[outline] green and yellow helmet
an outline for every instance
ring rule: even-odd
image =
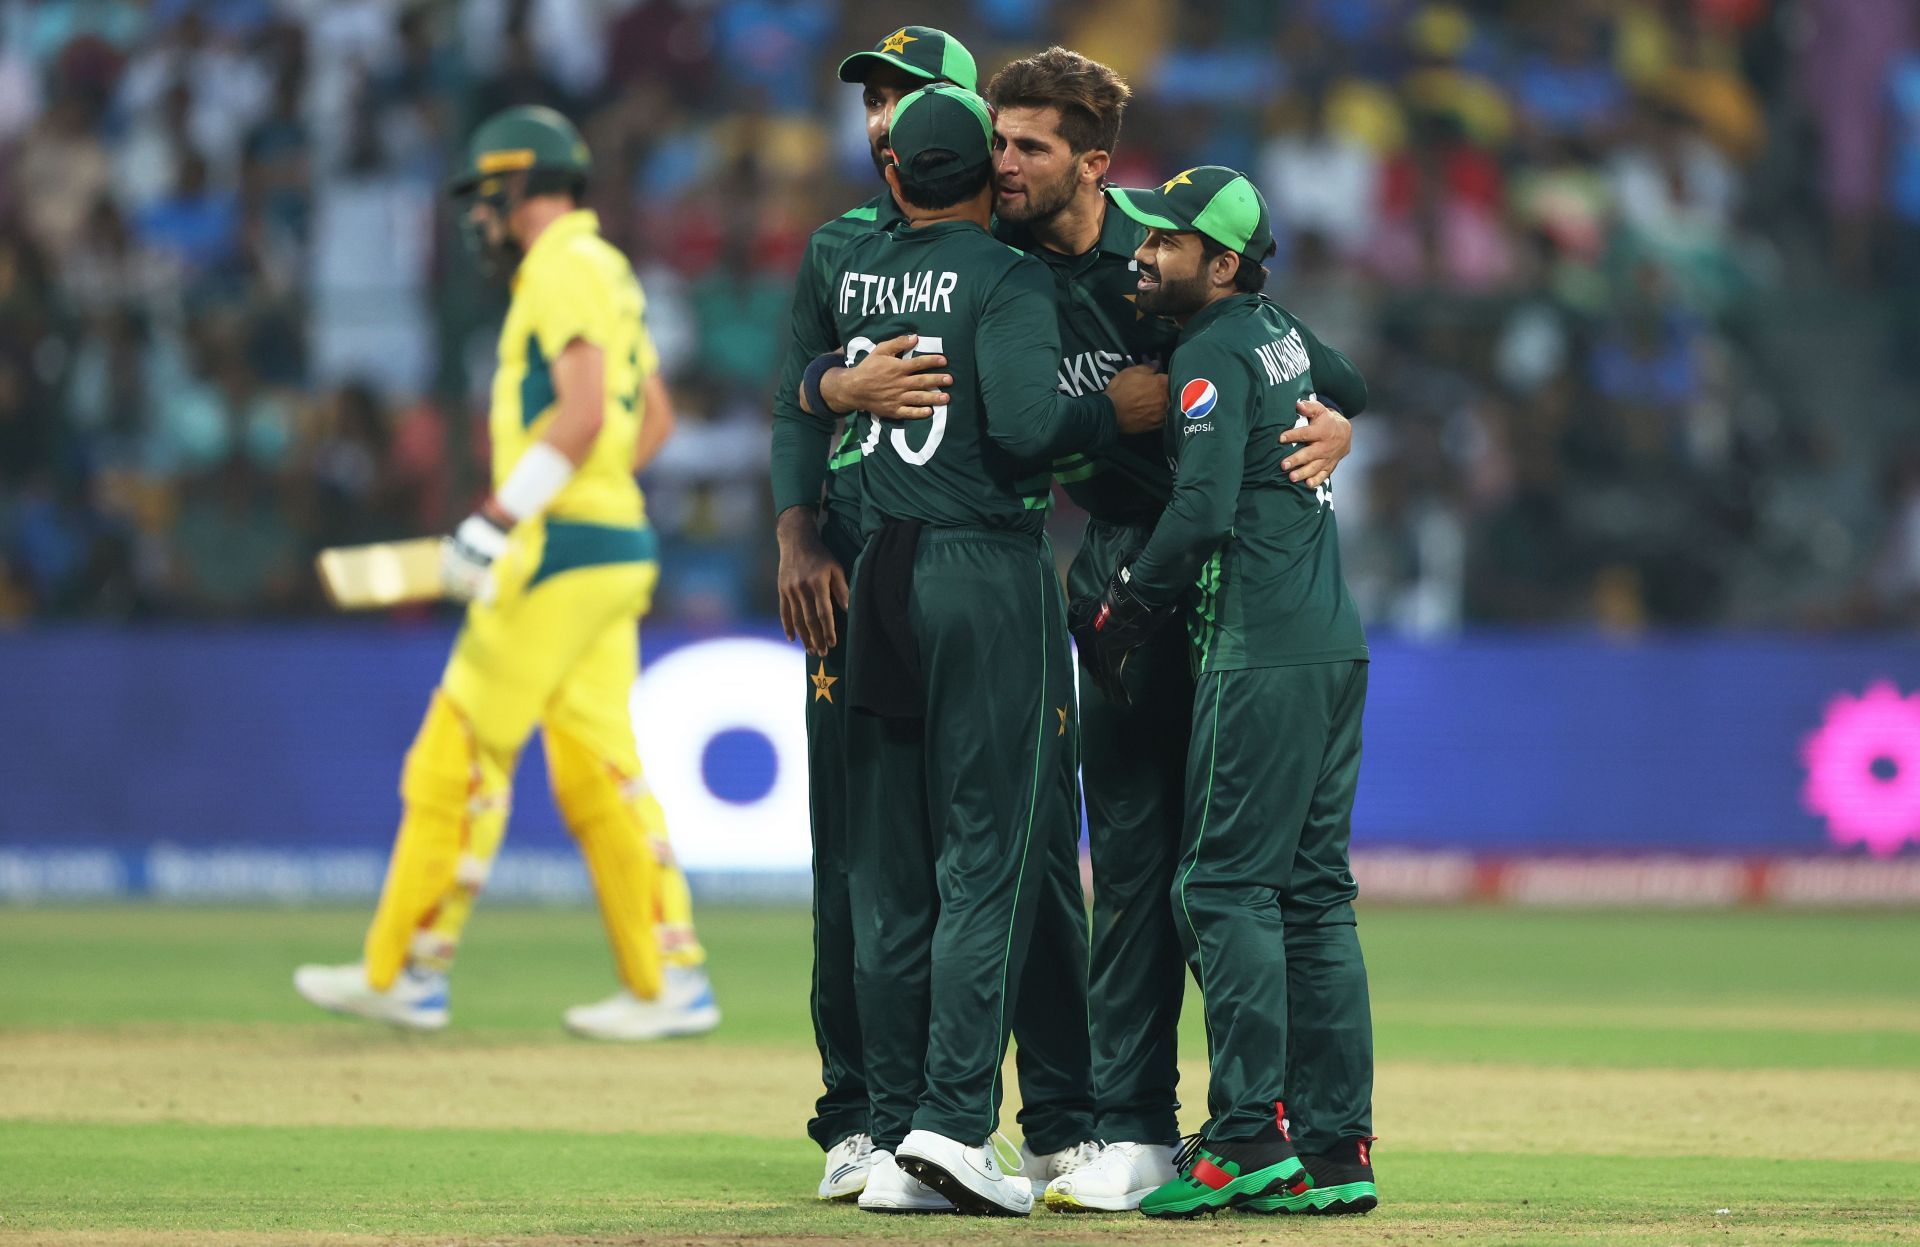
[[[518,246],[504,230],[516,203],[531,195],[570,192],[578,198],[592,167],[588,148],[575,126],[559,112],[543,106],[517,106],[492,115],[473,132],[464,162],[449,181],[449,193],[463,203],[460,222],[461,237],[485,274],[499,279],[514,271],[522,257]],[[486,205],[498,220],[491,225],[475,218],[474,205]]]
[[[590,151],[576,127],[560,113],[546,106],[527,105],[506,109],[488,118],[473,132],[465,161],[448,186],[454,196],[477,194],[487,198],[491,189],[485,183],[518,172],[553,174],[555,183],[584,182],[591,170]]]

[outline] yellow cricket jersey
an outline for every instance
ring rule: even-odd
[[[658,367],[658,355],[644,323],[645,298],[626,256],[599,236],[597,214],[575,209],[552,222],[522,260],[514,279],[512,299],[500,337],[490,416],[493,484],[499,487],[524,451],[542,436],[557,407],[551,363],[575,338],[599,347],[604,354],[605,421],[588,457],[548,507],[545,518],[549,530],[570,525],[632,529],[645,525],[643,498],[632,471],[635,448],[644,415],[643,383]]]

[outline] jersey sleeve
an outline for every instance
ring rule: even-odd
[[[1349,418],[1359,415],[1365,409],[1368,399],[1368,388],[1359,370],[1344,353],[1335,348],[1324,345],[1304,322],[1294,320],[1304,339],[1316,394],[1336,406]]]
[[[796,281],[790,312],[789,340],[773,401],[771,472],[774,510],[776,515],[794,506],[819,506],[828,470],[829,453],[835,422],[831,414],[810,415],[799,405],[799,390],[807,365],[815,358],[838,347],[824,289],[827,244],[818,232],[809,241]]]
[[[615,340],[615,298],[604,270],[596,267],[586,257],[562,250],[528,276],[533,304],[533,332],[544,357],[553,360],[574,340],[585,341],[605,351]]]
[[[1231,534],[1241,489],[1249,434],[1262,395],[1248,361],[1227,351],[1195,342],[1176,354],[1170,374],[1171,405],[1168,436],[1179,439],[1171,498],[1147,543],[1132,565],[1132,584],[1142,601],[1158,607],[1174,600],[1193,584],[1205,563]]]
[[[1118,437],[1112,402],[1103,391],[1071,398],[1058,390],[1059,334],[1051,281],[1041,262],[1022,256],[987,295],[976,323],[974,339],[975,364],[985,405],[987,434],[997,445],[1020,458],[1040,459],[1107,447]]]

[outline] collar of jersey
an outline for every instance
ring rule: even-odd
[[[599,224],[596,212],[590,209],[575,209],[554,219],[535,242],[524,258],[520,267],[522,272],[540,256],[561,246],[569,239],[586,233],[597,233]]]
[[[1262,296],[1251,294],[1235,294],[1212,302],[1191,317],[1182,328],[1179,339],[1184,343],[1202,332],[1216,320],[1233,310],[1255,306],[1262,302]]]
[[[901,222],[891,230],[893,237],[900,240],[911,240],[918,238],[938,237],[958,232],[956,228],[963,229],[979,229],[972,221],[956,220],[944,220],[915,227],[902,218]]]

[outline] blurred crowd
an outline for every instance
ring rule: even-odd
[[[973,48],[985,78],[1005,60],[1057,41],[1113,65],[1136,89],[1112,176],[1139,185],[1206,161],[1251,170],[1273,203],[1281,243],[1270,291],[1363,366],[1375,395],[1335,484],[1351,583],[1374,627],[1436,635],[1475,623],[1884,627],[1920,622],[1920,13],[1913,0],[1477,0],[951,0],[923,11],[865,0],[0,0],[0,618],[278,615],[320,610],[308,564],[317,547],[447,529],[482,489],[486,385],[504,292],[485,284],[462,254],[441,187],[469,127],[503,105],[547,102],[580,121],[596,158],[591,205],[639,270],[682,422],[644,482],[666,561],[659,612],[699,624],[771,614],[767,399],[784,341],[791,278],[810,228],[874,191],[856,91],[835,81],[836,60],[911,21],[944,24]],[[1055,543],[1069,553],[1078,517],[1061,506]]]

